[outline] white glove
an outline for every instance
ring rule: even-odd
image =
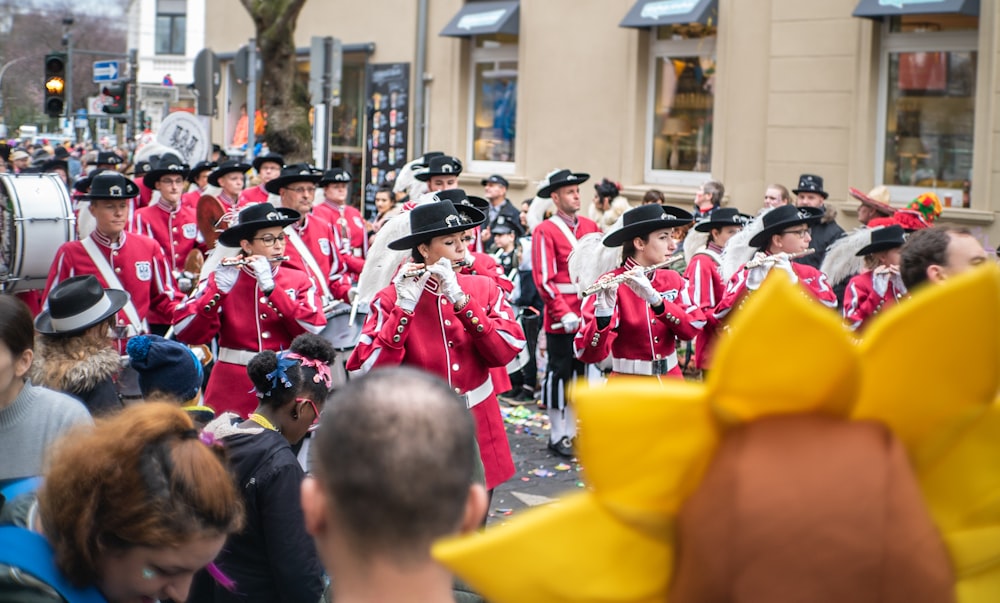
[[[798,283],[798,277],[794,270],[790,261],[787,256],[781,254],[774,264],[774,268],[785,271],[788,275],[792,283]]]
[[[749,270],[746,279],[747,289],[753,290],[757,290],[763,282],[772,268],[777,268],[786,272],[793,283],[797,282],[798,278],[786,256],[768,256],[759,251],[752,260],[758,260],[769,257],[775,257],[776,259],[764,262],[763,264]]]
[[[573,312],[569,312],[561,317],[561,321],[565,333],[572,333],[577,331],[580,326],[580,317]]]
[[[625,283],[628,287],[651,306],[655,306],[661,304],[663,300],[662,296],[657,292],[644,272],[640,271],[628,273]]]
[[[437,277],[442,288],[442,294],[450,301],[454,304],[456,304],[463,300],[466,294],[461,288],[459,284],[451,262],[448,258],[440,258],[436,263],[427,266],[427,271]]]
[[[890,279],[894,287],[894,291],[897,297],[902,296],[907,294],[907,289],[905,285],[902,280],[901,274],[897,273],[893,273]]]
[[[880,297],[884,297],[888,289],[889,282],[891,275],[888,271],[884,272],[876,272],[873,273],[872,282],[875,293]]]
[[[890,282],[894,285],[894,289],[897,294],[905,293],[906,290],[897,267],[893,266],[878,266],[873,271],[873,289],[880,297],[884,297],[887,293]]]
[[[229,293],[233,288],[239,275],[240,268],[236,266],[231,266],[219,265],[214,272],[214,277],[216,286],[221,293]]]
[[[406,264],[399,271],[394,279],[394,284],[397,298],[396,305],[408,312],[413,312],[427,281],[431,276],[431,272],[428,270],[418,277],[405,277],[406,273],[414,269],[414,264]]]
[[[612,316],[617,300],[617,287],[610,287],[599,290],[595,295],[595,315],[599,317],[608,317]]]
[[[266,293],[270,293],[274,289],[275,285],[270,263],[267,259],[261,256],[257,256],[251,261],[250,265],[254,272],[259,285],[262,291]]]

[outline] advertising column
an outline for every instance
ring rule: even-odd
[[[368,64],[366,82],[366,144],[364,202],[363,212],[366,219],[371,220],[376,216],[374,201],[376,192],[381,185],[391,186],[400,170],[407,161],[409,114],[409,75],[410,67],[408,63]]]

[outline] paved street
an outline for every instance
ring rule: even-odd
[[[504,521],[524,512],[527,508],[548,502],[565,492],[582,488],[581,468],[577,462],[564,459],[547,450],[549,425],[545,411],[540,409],[533,403],[520,407],[510,406],[501,399],[501,409],[504,415],[511,447],[517,472],[513,478],[496,489],[489,512],[488,525]]]

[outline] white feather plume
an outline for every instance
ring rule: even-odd
[[[750,240],[763,230],[763,217],[772,210],[766,209],[760,213],[727,242],[721,257],[720,273],[725,283],[738,271],[741,266],[752,258],[757,248],[750,245]]]
[[[686,264],[691,264],[693,254],[707,246],[710,232],[700,232],[691,227],[686,235],[683,244],[683,252]]]
[[[536,196],[531,203],[526,217],[530,233],[546,219],[546,214],[550,209],[554,207],[554,203],[551,198],[544,198]]]
[[[580,292],[595,284],[600,276],[617,268],[621,263],[621,247],[607,247],[603,245],[602,241],[606,233],[589,233],[580,239],[568,259],[568,266],[572,282],[578,285]],[[620,228],[621,219],[614,225]]]
[[[353,303],[361,312],[366,312],[369,304],[377,293],[390,284],[399,267],[411,256],[410,250],[396,251],[387,246],[391,242],[411,234],[409,214],[408,208],[392,219],[385,222],[371,241],[364,266],[359,276],[357,287],[358,294]],[[411,201],[413,206],[427,201]]]
[[[80,200],[77,206],[78,210],[77,219],[77,232],[80,240],[87,238],[96,228],[96,220],[89,210],[90,204],[90,200]]]
[[[871,230],[865,227],[860,227],[838,239],[828,248],[821,266],[821,271],[827,275],[828,281],[832,284],[837,284],[863,271],[864,267],[864,258],[856,256],[857,252],[871,242]]]

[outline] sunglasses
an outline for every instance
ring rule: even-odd
[[[314,419],[311,424],[312,427],[318,424],[320,415],[320,412],[315,404],[311,399],[307,398],[302,398],[300,397],[295,399],[296,404],[309,404],[312,408],[314,412]]]

